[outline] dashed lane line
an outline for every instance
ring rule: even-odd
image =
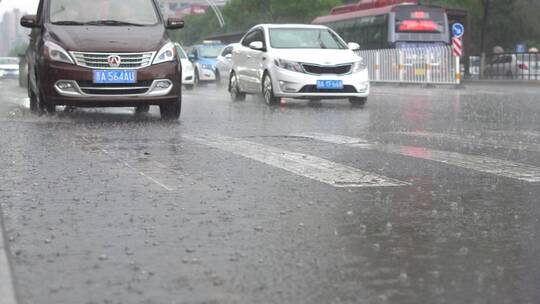
[[[383,153],[394,154],[432,161],[485,173],[528,182],[531,183],[536,183],[540,182],[540,168],[525,164],[483,156],[471,155],[454,152],[435,150],[423,147],[405,146],[390,144],[369,144],[366,140],[358,138],[337,135],[318,133],[303,133],[291,135],[328,143],[352,146],[360,148],[378,151]]]
[[[408,183],[355,168],[310,155],[288,151],[273,147],[257,143],[234,138],[219,136],[205,136],[183,135],[182,138],[204,145],[215,148],[266,164],[295,174],[304,177],[339,188],[383,187],[396,186],[404,186],[409,185]]]
[[[98,146],[97,145],[97,149],[104,154],[122,164],[126,167],[132,170],[138,174],[143,177],[162,188],[168,191],[174,191],[174,188],[167,185],[159,180],[140,170],[130,164],[126,161],[117,157],[111,152],[102,147]],[[81,137],[84,142],[90,145],[94,144],[92,141],[85,137]]]

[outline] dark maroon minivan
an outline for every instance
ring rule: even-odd
[[[152,105],[159,105],[162,119],[178,119],[181,111],[181,64],[176,53],[175,45],[169,39],[167,30],[183,28],[183,21],[178,19],[164,19],[155,0],[41,0],[39,6],[37,15],[24,16],[21,21],[21,25],[32,28],[30,46],[27,54],[29,67],[29,94],[32,111],[53,113],[58,105],[81,107],[135,107],[137,112],[147,112]]]

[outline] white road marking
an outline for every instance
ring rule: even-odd
[[[500,148],[507,148],[520,151],[540,152],[540,144],[529,143],[515,142],[511,142],[504,140],[495,139],[491,139],[483,137],[479,138],[475,137],[475,138],[463,136],[452,134],[436,133],[426,132],[394,132],[390,134],[394,134],[401,135],[419,138],[441,140],[448,140],[460,143],[461,144],[474,145],[483,147]]]
[[[112,153],[105,149],[99,146],[96,146],[98,150],[99,150],[104,154],[108,156],[122,164],[128,168],[134,171],[138,174],[154,183],[164,189],[168,191],[173,191],[174,189],[173,188],[166,185],[162,182],[155,178],[139,170],[130,164],[126,161],[117,157]],[[94,143],[90,140],[85,137],[81,137],[83,141],[84,141],[88,144],[93,145]]]
[[[482,156],[470,155],[454,152],[435,150],[427,148],[410,146],[404,146],[389,144],[350,144],[349,142],[363,143],[366,140],[357,138],[344,136],[315,133],[308,133],[306,134],[292,134],[295,136],[336,144],[352,146],[365,149],[374,150],[385,153],[394,154],[437,162],[481,172],[524,181],[533,183],[540,182],[540,168],[525,164]]]
[[[9,263],[7,251],[7,243],[5,237],[4,228],[2,223],[2,219],[0,219],[0,304],[16,304],[17,302],[15,294],[15,287],[12,274],[11,267]],[[0,211],[0,216],[2,216],[1,213]]]
[[[396,186],[406,186],[408,183],[375,174],[355,168],[310,155],[292,152],[261,144],[228,137],[216,136],[205,136],[183,135],[183,138],[247,158],[305,177],[339,188],[379,187]]]

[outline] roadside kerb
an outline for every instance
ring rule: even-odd
[[[17,300],[16,295],[12,269],[11,265],[9,261],[9,254],[8,245],[3,222],[3,217],[0,209],[0,304],[17,304]]]

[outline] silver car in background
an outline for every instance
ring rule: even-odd
[[[488,62],[485,69],[485,74],[488,78],[499,79],[537,80],[540,80],[540,54],[536,53],[525,53],[521,54],[504,54],[494,55]]]
[[[230,75],[231,70],[232,66],[232,54],[234,49],[241,45],[238,43],[234,43],[225,47],[217,58],[216,68],[218,71],[220,75]],[[228,78],[226,77],[221,77],[221,83],[219,83],[219,84],[228,82]]]

